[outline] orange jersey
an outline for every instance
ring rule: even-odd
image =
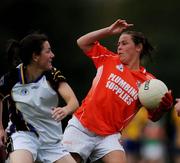
[[[146,71],[142,66],[139,71],[130,70],[129,68],[122,64],[118,55],[110,51],[101,45],[97,41],[92,48],[85,54],[92,59],[97,69],[97,73],[93,81],[92,86],[86,97],[82,102],[82,104],[75,113],[75,115],[83,125],[85,127],[99,135],[109,135],[121,131],[130,121],[134,117],[138,110],[138,88],[139,84],[149,79],[154,78],[151,74],[146,72]]]

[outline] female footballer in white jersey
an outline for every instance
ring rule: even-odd
[[[54,55],[51,49],[47,36],[43,34],[34,33],[29,35],[28,35],[20,41],[12,40],[9,44],[7,51],[8,55],[13,57],[19,55],[22,63],[15,68],[11,70],[1,78],[0,85],[0,140],[2,144],[7,144],[7,150],[9,154],[10,163],[32,163],[36,160],[39,160],[44,163],[75,163],[75,161],[66,149],[62,146],[61,141],[62,130],[61,121],[65,117],[75,111],[79,104],[77,99],[73,91],[66,81],[65,77],[57,69],[52,66],[52,62]],[[2,117],[3,101],[8,100],[9,123],[5,133],[2,123]],[[59,95],[66,101],[66,105],[62,107],[58,107],[59,101]]]

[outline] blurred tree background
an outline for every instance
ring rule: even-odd
[[[180,96],[180,88],[179,84],[180,68],[178,68],[180,63],[180,45],[179,47],[180,39],[179,35],[180,23],[178,20],[180,1],[176,0],[170,1],[158,0],[145,1],[147,0],[66,0],[1,0],[0,11],[0,53],[1,57],[0,64],[0,75],[7,71],[8,64],[5,52],[6,41],[11,38],[19,40],[30,32],[38,30],[47,34],[49,37],[52,48],[56,56],[54,63],[56,67],[60,68],[68,79],[71,86],[72,86],[80,101],[82,100],[91,84],[91,80],[95,74],[95,70],[90,60],[85,57],[81,50],[77,47],[76,42],[77,38],[82,35],[93,30],[101,28],[109,25],[119,18],[126,19],[129,23],[133,23],[135,26],[131,29],[142,31],[149,38],[151,43],[156,47],[156,52],[154,53],[153,62],[148,62],[146,67],[150,71],[155,74],[156,77],[164,81],[169,88],[173,90],[174,96]],[[113,37],[101,41],[109,48],[115,51],[116,45],[117,37]]]

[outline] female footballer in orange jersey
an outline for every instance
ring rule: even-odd
[[[97,70],[97,74],[92,83],[92,87],[79,108],[69,122],[64,134],[63,143],[73,155],[77,162],[86,161],[88,157],[93,162],[100,159],[105,163],[125,163],[126,161],[125,153],[123,148],[119,142],[119,135],[122,131],[133,118],[138,111],[140,106],[138,99],[138,86],[143,82],[154,77],[153,75],[147,72],[145,68],[141,66],[140,62],[143,56],[150,55],[150,53],[153,49],[148,41],[142,33],[133,31],[122,31],[124,30],[133,25],[134,24],[129,24],[124,20],[119,19],[111,25],[105,28],[91,32],[81,37],[77,41],[78,45],[83,51],[93,62]],[[172,105],[172,96],[170,90],[162,99],[161,106],[153,111],[149,111],[149,118],[154,121],[158,120],[162,116],[164,112],[169,111]],[[117,54],[110,51],[99,43],[99,40],[109,36],[115,35],[121,33],[117,45]]]

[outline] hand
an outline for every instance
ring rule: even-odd
[[[148,118],[155,122],[156,121],[160,119],[163,115],[164,113],[170,111],[172,107],[173,103],[173,98],[171,90],[167,92],[162,98],[160,104],[158,108],[152,110],[148,110]]]
[[[68,111],[66,107],[58,107],[56,108],[52,108],[52,117],[55,121],[59,122],[63,119],[68,115]]]
[[[168,111],[172,108],[173,104],[173,100],[172,91],[170,90],[162,97],[160,105],[158,109],[161,109],[163,111]]]
[[[111,34],[118,34],[122,32],[123,30],[128,28],[129,27],[133,26],[133,24],[129,24],[125,21],[127,20],[123,20],[119,19],[115,22],[110,26],[109,25],[109,30]]]
[[[180,98],[177,98],[176,101],[176,103],[174,107],[176,111],[178,116],[180,116]]]

